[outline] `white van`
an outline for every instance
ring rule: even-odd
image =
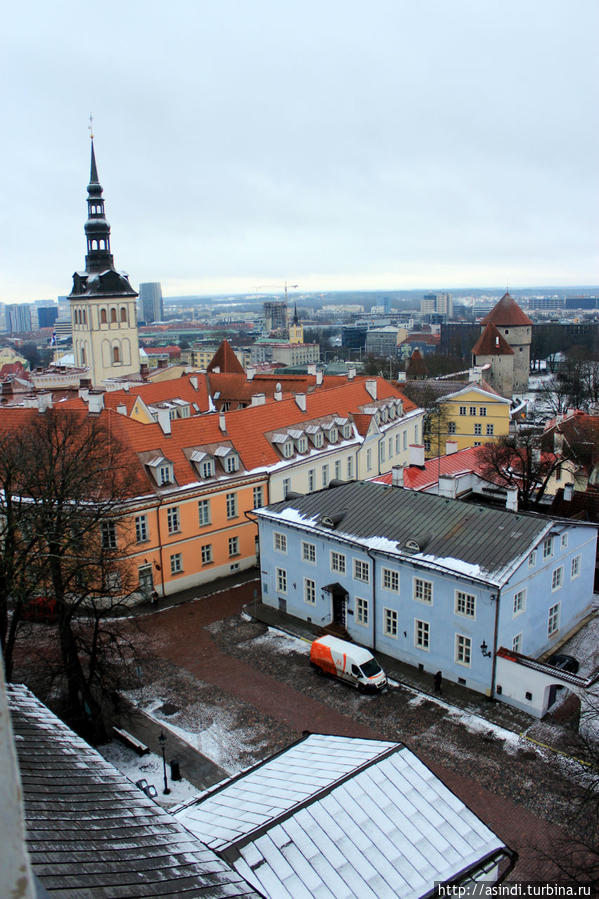
[[[325,636],[312,641],[310,656],[310,665],[320,674],[328,674],[348,682],[362,692],[380,692],[387,686],[387,679],[385,673],[369,651],[361,646],[345,641],[333,636]]]

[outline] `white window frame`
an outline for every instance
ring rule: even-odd
[[[568,533],[566,532],[561,535],[561,539],[560,544],[561,544],[561,548],[564,549],[568,547]]]
[[[426,652],[430,651],[430,623],[426,621],[418,619],[414,619],[414,644],[416,648]]]
[[[467,414],[467,407],[465,406],[460,406],[459,409],[459,415],[462,416],[466,416]]]
[[[102,548],[108,550],[117,548],[117,543],[116,526],[113,520],[101,522],[101,530]]]
[[[211,508],[209,499],[198,500],[198,518],[199,526],[203,527],[211,524]]]
[[[514,635],[512,642],[512,652],[522,653],[522,631],[518,634]]]
[[[399,572],[393,569],[383,567],[381,573],[381,583],[382,589],[398,594],[400,591],[400,579]]]
[[[167,507],[167,528],[169,536],[180,532],[181,530],[180,515],[180,510],[179,506]]]
[[[226,500],[226,513],[227,521],[238,517],[238,496],[236,492],[234,492],[225,494]]]
[[[273,533],[273,549],[277,552],[287,554],[287,536],[283,533],[275,531]]]
[[[480,423],[475,423],[474,426],[474,435],[477,436],[482,436],[482,424]]]
[[[558,590],[563,586],[564,580],[564,570],[563,566],[559,566],[552,571],[552,583],[551,588],[552,592],[556,592]]]
[[[559,631],[560,627],[561,603],[559,602],[551,606],[548,611],[547,628],[547,633],[548,637],[551,637]]]
[[[331,550],[330,555],[330,571],[342,574],[346,574],[347,567],[346,564],[346,554]]]
[[[353,579],[365,583],[370,583],[370,566],[368,562],[360,559],[353,559]]]
[[[302,561],[312,565],[316,564],[316,544],[305,541],[302,541]]]
[[[433,582],[422,578],[414,577],[413,580],[413,599],[424,604],[429,606],[433,604]],[[430,598],[425,598],[427,593]],[[422,584],[422,588],[418,586]],[[418,595],[420,593],[423,595]]]
[[[369,623],[369,603],[368,599],[360,597],[355,597],[355,615],[356,623],[363,627],[367,627]]]
[[[573,557],[571,561],[571,580],[573,580],[580,576],[581,570],[581,566],[582,558],[580,554]]]
[[[513,601],[513,617],[516,617],[526,611],[527,601],[527,588],[523,588],[514,594]]]
[[[354,479],[353,478],[353,458],[354,457],[350,456],[347,459],[347,476],[348,480]]]
[[[456,633],[455,636],[455,662],[465,667],[471,667],[472,659],[472,638],[464,634]]]
[[[287,573],[286,569],[280,568],[276,568],[275,576],[276,578],[276,591],[279,593],[287,593]]]
[[[182,553],[178,552],[170,555],[170,572],[172,575],[177,574],[183,572],[183,566]]]
[[[253,508],[260,508],[263,504],[263,485],[253,487]]]
[[[201,546],[201,557],[202,565],[207,565],[213,563],[212,544],[206,544]]]
[[[529,554],[528,561],[528,566],[533,568],[536,564],[537,553],[535,549]]]
[[[467,593],[465,591],[455,590],[455,614],[472,620],[476,620],[476,595]]]
[[[490,423],[487,423],[486,428],[486,436],[494,436],[494,424]]]
[[[323,488],[327,488],[329,481],[329,468],[328,464],[323,464],[321,471],[322,483]]]
[[[549,537],[545,538],[542,545],[543,555],[543,559],[551,558],[553,555],[553,539],[550,535]]]
[[[240,536],[236,535],[228,538],[229,559],[240,555],[240,548],[239,537]]]
[[[311,605],[316,605],[316,584],[314,580],[310,578],[304,578],[304,602]]]
[[[337,480],[341,480],[342,478],[342,465],[341,460],[338,460],[334,462],[335,478]]]
[[[383,635],[397,639],[398,635],[398,614],[397,610],[386,607],[383,608]]]
[[[147,514],[142,514],[135,516],[136,542],[141,543],[147,542],[149,540],[148,519]]]

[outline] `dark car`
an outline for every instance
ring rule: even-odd
[[[57,615],[56,600],[52,597],[40,596],[31,599],[23,607],[21,611],[21,616],[23,620],[45,623],[54,623],[57,619]]]
[[[548,660],[548,664],[570,673],[577,673],[579,669],[579,663],[577,659],[570,655],[557,653],[551,656]]]

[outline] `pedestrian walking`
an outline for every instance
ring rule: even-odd
[[[434,692],[441,695],[442,691],[442,673],[439,669],[434,675]]]
[[[158,594],[155,588],[152,592],[151,597],[151,605],[155,605],[158,600]]]

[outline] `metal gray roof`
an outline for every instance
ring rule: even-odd
[[[255,887],[272,899],[311,897],[359,897],[365,899],[423,896],[439,881],[443,882],[476,865],[491,854],[505,850],[504,843],[460,801],[421,761],[401,744],[324,735],[312,735],[247,773],[221,785],[177,813],[177,817],[202,840],[214,846]]]
[[[347,483],[313,493],[275,503],[257,512],[259,517],[273,517],[287,522],[315,527],[333,536],[352,539],[372,549],[378,549],[426,564],[440,566],[466,575],[500,584],[509,577],[513,567],[550,528],[553,521],[545,517],[519,513],[381,484],[360,481]],[[419,549],[410,548],[410,540],[415,543]],[[327,527],[327,518],[334,523]]]
[[[23,787],[28,848],[34,872],[50,895],[112,899],[139,897],[201,897],[206,898],[260,896],[239,875],[179,823],[151,800],[55,716],[24,686],[8,685],[7,692]]]

